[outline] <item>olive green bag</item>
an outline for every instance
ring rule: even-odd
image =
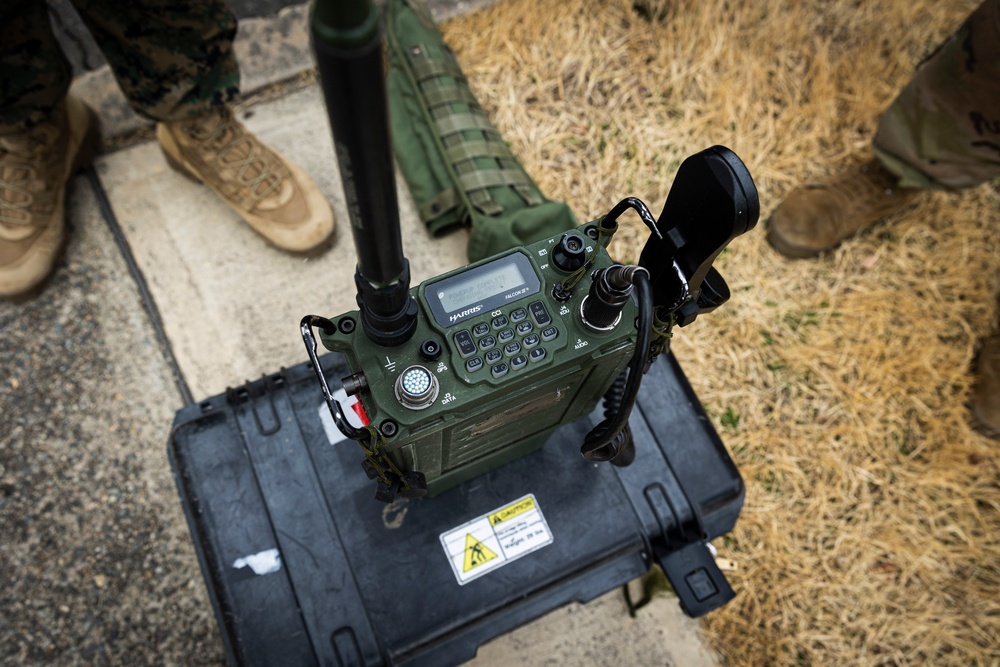
[[[447,46],[422,0],[388,0],[387,15],[388,70],[387,81],[392,135],[395,155],[419,210],[420,216],[433,236],[445,235],[463,226],[471,227],[467,251],[472,262],[508,249],[527,244],[575,227],[577,223],[568,205],[546,199],[525,172],[472,93],[452,51]]]

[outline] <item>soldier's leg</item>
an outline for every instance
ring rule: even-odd
[[[882,165],[899,178],[899,185],[908,188],[960,188],[973,186],[1000,176],[1000,0],[986,0],[940,48],[918,67],[914,77],[882,117],[874,142],[875,153]]]
[[[70,66],[53,34],[45,2],[20,2],[16,0],[0,0],[0,135],[23,131],[39,124],[49,117],[56,106],[65,96],[72,76]]]
[[[925,189],[969,187],[1000,175],[1000,0],[986,0],[939,49],[920,65],[914,77],[883,116],[873,143],[875,158],[857,168],[850,168],[827,182],[807,185],[791,192],[770,217],[767,240],[780,252],[789,257],[810,257],[830,249],[857,232],[906,207]]]
[[[229,101],[239,92],[239,70],[231,47],[236,31],[236,19],[221,0],[72,0],[103,51],[119,83],[134,109],[142,115],[157,121],[172,121],[195,117]]]
[[[309,176],[260,141],[239,122],[226,104],[238,93],[239,72],[232,48],[237,22],[222,0],[72,0],[99,42],[134,109],[158,122],[157,137],[171,167],[211,188],[255,230],[273,245],[294,252],[312,252],[325,248],[334,231],[334,216],[328,201]]]
[[[876,156],[885,167],[897,177],[901,186],[926,189],[971,187],[1000,176],[1000,0],[987,0],[973,13],[956,34],[920,66],[915,76],[882,118],[874,144]],[[1000,438],[1000,333],[995,332],[982,343],[975,365],[976,379],[969,401],[972,415],[979,429],[993,438]]]
[[[22,2],[0,0],[0,298],[20,297],[37,289],[54,268],[65,240],[64,202],[68,184],[74,172],[90,160],[96,140],[96,123],[91,112],[80,102],[66,95],[71,76],[71,69],[52,32],[45,3],[40,1]]]

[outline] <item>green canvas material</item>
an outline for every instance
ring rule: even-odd
[[[395,155],[423,219],[432,235],[442,236],[462,227],[471,227],[467,252],[471,262],[575,228],[578,224],[567,204],[546,199],[521,166],[472,93],[452,51],[448,48],[422,0],[387,0],[388,73],[387,82],[391,128]]]

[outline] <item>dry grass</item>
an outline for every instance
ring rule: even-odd
[[[965,408],[976,341],[993,327],[1000,260],[1000,191],[995,184],[959,194],[929,194],[920,205],[816,260],[789,262],[768,248],[760,228],[733,244],[717,264],[734,289],[732,304],[679,333],[674,349],[747,481],[746,505],[735,532],[720,545],[723,556],[737,560],[736,600],[704,622],[713,644],[730,665],[999,664],[1000,660],[1000,446],[969,429]],[[484,106],[548,196],[569,202],[581,218],[597,217],[624,195],[640,196],[658,212],[681,158],[717,142],[731,147],[747,162],[760,191],[763,221],[791,188],[867,157],[876,121],[922,57],[960,24],[974,4],[939,0],[888,0],[883,2],[775,0],[757,2],[676,0],[666,22],[649,24],[632,12],[630,0],[513,0],[447,23],[444,30]],[[634,219],[613,245],[621,260],[635,257],[645,233]]]

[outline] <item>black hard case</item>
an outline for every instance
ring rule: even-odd
[[[373,500],[374,485],[361,470],[361,449],[350,440],[331,445],[320,418],[323,399],[311,367],[303,363],[178,411],[168,447],[171,465],[230,662],[242,665],[453,665],[472,658],[479,645],[571,601],[586,602],[647,572],[655,562],[664,568],[688,614],[699,615],[728,601],[733,594],[703,543],[732,530],[745,497],[742,480],[673,356],[665,353],[646,375],[631,422],[638,455],[626,469],[588,462],[579,455],[579,445],[599,415],[562,427],[542,449],[430,499],[402,500],[390,507]],[[439,540],[440,534],[529,494],[533,494],[554,538],[552,543],[460,586]],[[263,576],[236,564],[239,559],[274,548],[279,550],[281,569]],[[331,384],[349,373],[341,355],[328,354],[321,361]]]

